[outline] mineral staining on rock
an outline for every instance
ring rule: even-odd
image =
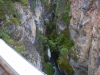
[[[77,46],[77,52],[80,52],[78,53],[79,55],[77,63],[76,61],[77,66],[75,66],[75,63],[73,66],[75,70],[75,73],[78,75],[99,75],[99,73],[100,75],[98,62],[99,58],[99,39],[100,41],[99,37],[100,39],[99,29],[100,23],[99,25],[99,20],[100,12],[99,14],[100,8],[99,4],[100,2],[99,0],[72,0],[71,1],[71,13],[72,17],[70,21],[70,32],[71,36],[74,40]],[[74,33],[77,35],[72,34]],[[77,69],[79,68],[80,70]],[[97,66],[98,64],[98,68]],[[85,73],[82,73],[83,72]]]

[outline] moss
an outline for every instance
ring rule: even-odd
[[[73,60],[76,61],[78,60],[77,54],[73,49],[73,48],[69,51],[68,55],[69,54],[68,56],[73,58],[71,59],[75,59]],[[73,45],[73,47],[74,47],[74,46]]]
[[[53,68],[50,64],[46,63],[45,66],[45,68],[44,72],[48,75],[54,75],[54,69]]]
[[[58,63],[58,64],[60,68],[65,70],[66,72],[67,73],[69,74],[67,75],[73,75],[73,69],[70,65],[67,59],[65,60],[64,58],[60,58],[59,56]]]
[[[77,54],[75,53],[74,52],[72,56],[75,61],[77,61]]]

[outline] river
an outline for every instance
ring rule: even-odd
[[[56,61],[55,57],[54,59],[53,56],[54,55],[56,54],[52,54],[53,52],[51,54],[50,49],[49,47],[47,53],[48,55],[48,59],[49,59],[48,63],[51,64],[55,71],[54,70],[54,75],[61,75],[60,72],[60,71],[57,66]]]

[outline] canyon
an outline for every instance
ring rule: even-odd
[[[0,11],[7,11],[5,13],[5,14],[0,13],[0,38],[4,39],[7,43],[21,54],[29,61],[40,70],[44,71],[46,73],[49,75],[55,75],[55,69],[53,64],[55,63],[56,67],[59,71],[61,75],[100,75],[100,67],[99,69],[100,63],[100,42],[99,44],[100,38],[100,28],[99,19],[100,13],[99,15],[100,7],[100,1],[98,0],[28,0],[22,1],[24,0],[10,0],[8,1],[4,0],[0,0],[0,5],[4,6],[4,3],[7,7],[7,1],[11,9],[5,7],[5,10],[1,9],[0,7]],[[48,73],[48,68],[52,71],[48,74]]]

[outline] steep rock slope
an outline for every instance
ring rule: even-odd
[[[14,0],[7,0],[9,1],[4,0],[4,1],[1,0],[0,3],[0,4],[2,8],[0,10],[1,10],[0,15],[1,16],[0,21],[0,38],[1,38],[7,42],[10,46],[14,48],[27,59],[31,62],[32,62],[32,64],[40,70],[42,70],[41,56],[41,52],[39,47],[39,43],[36,36],[36,26],[35,21],[36,17],[32,12],[30,9],[30,5],[29,7],[27,0],[22,3],[19,1],[18,3],[17,0],[13,1]],[[5,7],[3,6],[6,5]],[[22,1],[24,0],[20,0]]]
[[[19,3],[15,3],[15,8],[17,9],[21,16],[21,20],[20,18],[21,24],[23,26],[19,26],[14,30],[12,29],[11,35],[13,35],[13,37],[17,38],[15,39],[19,38],[21,38],[17,40],[20,42],[24,42],[23,43],[25,47],[25,52],[26,50],[28,54],[25,56],[25,57],[34,64],[37,68],[42,69],[41,60],[40,55],[37,49],[36,50],[36,46],[33,44],[35,44],[36,36],[36,28],[35,21],[34,23],[35,18],[30,9],[30,5],[27,9],[23,9],[22,5]]]
[[[73,67],[75,72],[75,75],[100,75],[100,1],[98,0],[70,0],[71,2],[71,13],[72,17],[70,21],[70,31],[71,39],[72,37],[75,42],[75,46],[71,50],[75,52],[77,56],[77,60],[74,60],[71,53],[69,56],[71,57],[69,57],[70,63]]]

